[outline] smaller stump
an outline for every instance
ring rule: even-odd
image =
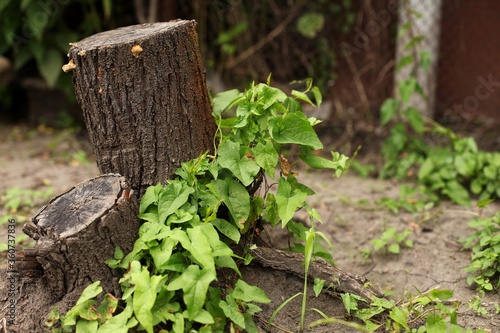
[[[42,208],[34,218],[24,226],[23,231],[37,242],[34,249],[37,261],[42,265],[45,278],[50,289],[59,299],[76,288],[84,286],[99,280],[104,290],[117,296],[121,295],[118,280],[122,275],[106,265],[105,261],[112,257],[116,247],[120,247],[125,253],[131,251],[137,236],[139,227],[137,196],[131,194],[130,186],[125,178],[116,174],[108,174],[88,180],[51,200],[48,205]]]

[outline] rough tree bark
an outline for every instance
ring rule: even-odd
[[[177,21],[137,25],[96,34],[74,44],[69,53],[69,62],[65,69],[74,71],[73,79],[77,98],[83,110],[86,126],[90,136],[98,166],[102,173],[118,173],[130,180],[132,188],[140,195],[150,186],[165,181],[182,162],[194,158],[211,147],[216,126],[211,115],[211,107],[195,29],[195,21]]]

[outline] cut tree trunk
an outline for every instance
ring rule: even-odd
[[[24,226],[23,231],[37,241],[34,249],[17,252],[14,267],[10,268],[7,274],[13,287],[7,295],[5,290],[0,291],[0,298],[13,306],[4,313],[6,332],[45,332],[44,323],[53,307],[57,306],[60,312],[64,313],[74,306],[84,288],[95,281],[100,281],[104,290],[119,297],[121,292],[118,282],[123,273],[109,268],[104,261],[113,257],[115,248],[119,247],[126,253],[131,251],[138,234],[139,222],[137,215],[138,203],[125,178],[115,174],[108,174],[85,181],[53,199],[29,222]]]
[[[37,261],[41,264],[48,287],[56,298],[61,298],[69,292],[80,286],[85,286],[100,279],[102,288],[119,296],[120,292],[118,281],[121,275],[107,266],[105,260],[113,257],[114,250],[119,247],[126,253],[131,251],[136,240],[139,227],[139,221],[137,216],[138,204],[125,178],[119,175],[107,174],[84,182],[51,200],[49,204],[41,209],[37,215],[28,223],[24,226],[23,231],[33,239],[37,240],[35,248],[37,255]]]
[[[127,178],[138,195],[142,195],[147,187],[167,180],[181,163],[194,158],[213,147],[213,139],[216,127],[211,114],[211,107],[195,29],[195,22],[178,20],[164,23],[145,24],[126,27],[94,35],[74,44],[69,53],[69,61],[64,70],[73,70],[73,78],[76,95],[84,113],[85,123],[92,143],[97,164],[102,173],[119,173]]]

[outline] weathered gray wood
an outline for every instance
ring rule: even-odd
[[[211,114],[211,107],[199,50],[194,21],[178,20],[167,22],[131,26],[96,34],[72,45],[69,54],[69,63],[63,68],[67,71],[72,71],[75,90],[78,101],[82,108],[98,166],[102,173],[118,173],[126,177],[131,183],[132,188],[142,194],[148,186],[167,180],[181,162],[189,160],[212,148],[215,124]]]
[[[43,268],[44,276],[50,289],[58,298],[78,287],[100,280],[104,289],[117,295],[121,294],[117,281],[121,275],[108,267],[104,261],[112,257],[116,247],[122,248],[126,253],[131,250],[137,236],[139,225],[139,221],[137,216],[138,206],[136,197],[132,194],[128,183],[124,177],[114,174],[109,174],[91,179],[82,183],[53,199],[23,228],[24,232],[37,241],[34,250],[38,261]]]

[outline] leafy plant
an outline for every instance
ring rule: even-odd
[[[396,215],[401,209],[412,213],[426,211],[434,207],[434,206],[438,201],[438,197],[431,192],[430,193],[426,187],[422,186],[417,187],[409,185],[402,185],[399,190],[399,195],[397,199],[394,199],[386,197],[382,197],[377,203],[388,208],[390,210]]]
[[[334,151],[331,160],[318,156],[313,152],[323,147],[312,127],[319,122],[302,114],[301,101],[315,105],[306,93],[312,92],[318,105],[321,101],[319,90],[307,79],[305,92],[293,90],[290,97],[267,84],[253,84],[243,93],[233,90],[219,94],[213,100],[214,117],[218,127],[214,154],[205,153],[193,160],[183,163],[166,185],[159,184],[148,188],[141,200],[138,216],[144,221],[132,251],[126,255],[118,248],[108,263],[111,267],[127,270],[120,281],[123,292],[119,305],[120,311],[103,321],[101,316],[86,316],[93,311],[98,289],[56,322],[50,321],[68,331],[82,324],[99,332],[124,331],[133,326],[149,332],[160,329],[176,332],[221,332],[227,326],[234,330],[257,331],[251,317],[261,309],[254,303],[266,303],[270,301],[260,289],[248,285],[236,276],[240,275],[238,265],[251,259],[247,253],[245,260],[235,254],[230,245],[238,244],[247,249],[254,246],[253,236],[264,223],[286,227],[298,238],[292,249],[304,253],[306,270],[313,256],[321,256],[331,260],[331,254],[322,245],[317,235],[330,245],[326,237],[314,230],[314,221],[320,219],[316,211],[307,204],[306,198],[315,193],[297,180],[299,175],[292,171],[288,158],[297,158],[313,168],[330,168],[338,177],[346,169],[348,158]],[[303,207],[308,211],[313,227],[309,228],[291,221],[294,213]],[[298,145],[299,156],[286,156],[284,147],[292,144]],[[273,186],[277,186],[275,194],[268,192]],[[225,284],[232,285],[235,280],[234,286],[221,288]],[[233,117],[222,117],[231,112]],[[269,186],[268,179],[276,181]],[[265,185],[259,192],[261,184]]]
[[[60,82],[65,78],[60,76],[61,68],[65,61],[68,46],[68,42],[75,42],[83,36],[87,36],[102,30],[104,25],[112,22],[112,11],[114,7],[111,0],[103,0],[99,1],[87,0],[77,2],[63,1],[54,1],[48,2],[29,0],[21,1],[3,0],[0,5],[0,14],[2,18],[0,25],[0,54],[10,54],[14,62],[14,69],[19,70],[27,65],[33,60],[40,75],[50,87],[54,87],[59,82],[60,87],[71,87]],[[71,17],[71,20],[65,20],[66,17]]]
[[[384,249],[386,253],[399,254],[401,246],[402,245],[409,248],[413,247],[413,241],[408,238],[412,233],[410,230],[406,229],[400,232],[399,233],[396,227],[391,227],[386,229],[379,238],[374,238],[371,242],[375,251],[379,251],[380,249]]]
[[[449,290],[442,290],[434,289],[427,292],[414,296],[409,293],[406,294],[407,300],[397,304],[392,300],[374,297],[369,305],[368,303],[358,296],[347,293],[342,295],[342,299],[348,315],[353,316],[359,319],[364,323],[366,331],[373,332],[383,329],[387,332],[436,333],[461,332],[472,333],[485,333],[485,330],[472,330],[467,328],[465,332],[463,327],[458,324],[457,319],[460,302],[452,301],[453,292]]]
[[[464,249],[472,249],[471,263],[464,271],[471,273],[467,278],[467,282],[471,285],[476,284],[479,290],[491,291],[499,289],[500,283],[500,211],[494,216],[486,218],[479,217],[475,218],[469,222],[469,226],[477,231],[467,237],[464,244]]]
[[[500,152],[486,152],[479,150],[473,138],[460,138],[450,130],[429,119],[424,118],[421,113],[410,104],[410,99],[413,94],[418,94],[426,98],[423,90],[416,78],[419,69],[428,70],[428,53],[421,53],[411,52],[399,60],[395,70],[410,66],[414,66],[408,78],[398,83],[398,98],[388,98],[382,105],[380,112],[380,121],[382,126],[390,125],[389,135],[383,143],[382,154],[386,160],[380,172],[380,177],[385,178],[393,177],[397,179],[416,178],[420,184],[424,185],[431,191],[462,205],[470,205],[470,198],[471,194],[479,196],[479,200],[491,198],[495,199],[500,197]],[[424,139],[426,133],[428,140],[432,137],[428,134],[436,134],[445,138],[444,143],[433,145]],[[414,36],[404,48],[410,50],[423,41],[422,36]],[[411,28],[411,24],[406,24],[400,33],[408,33]]]

